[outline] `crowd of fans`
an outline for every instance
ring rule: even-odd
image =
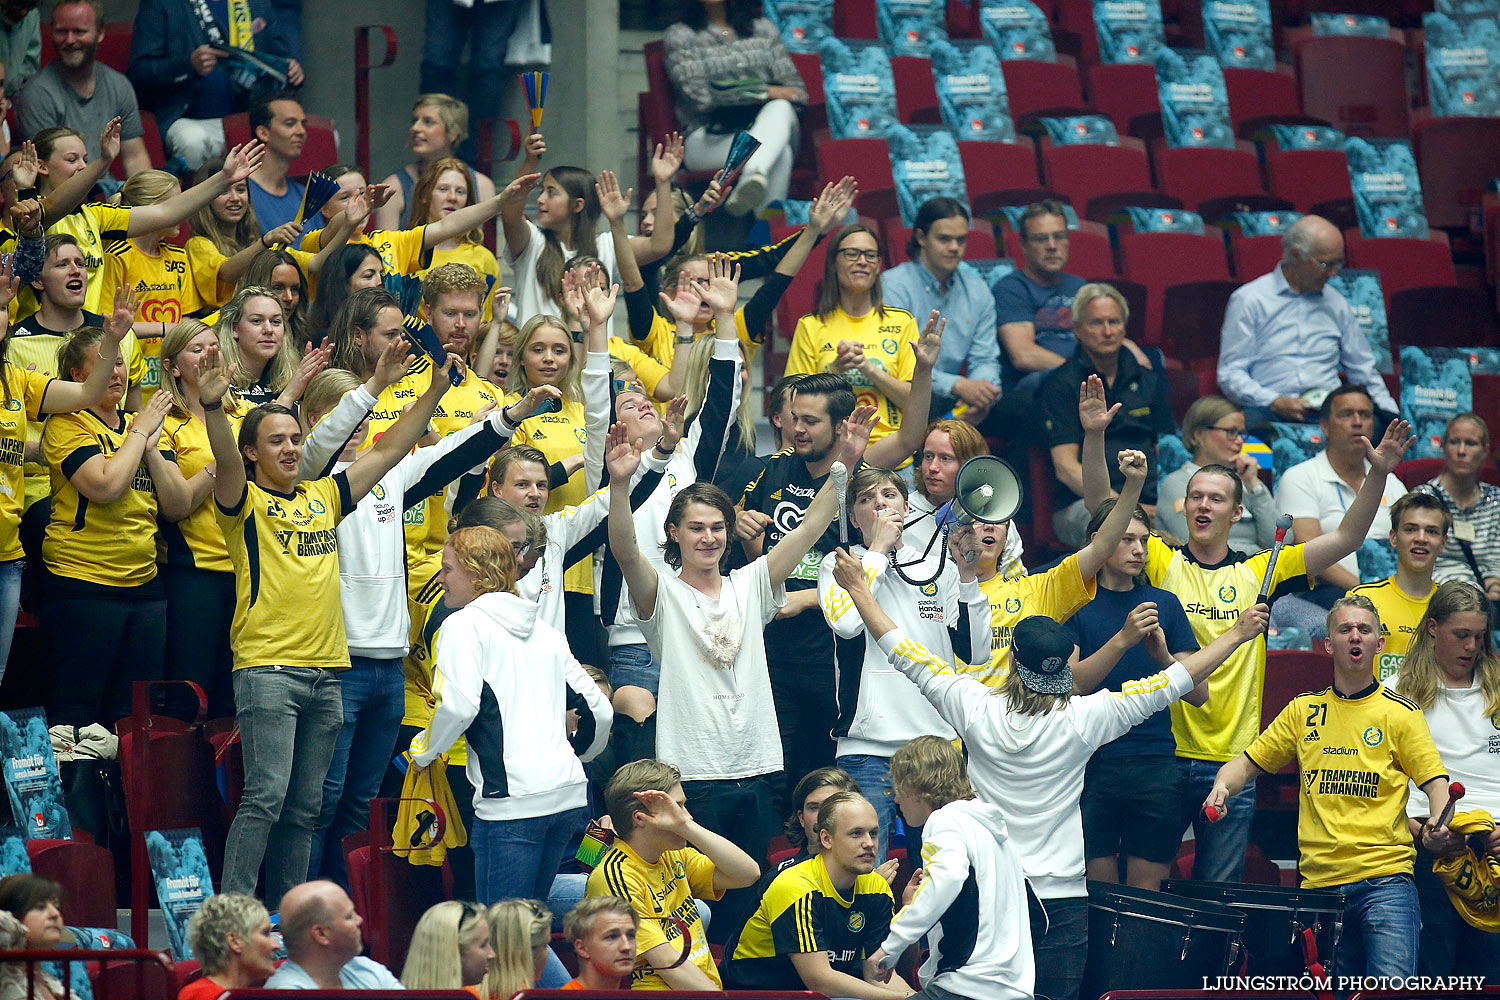
[[[1339,230],[1313,215],[1291,226],[1279,266],[1236,292],[1222,325],[1217,395],[1194,400],[1177,427],[1162,355],[1125,337],[1130,305],[1117,289],[1070,274],[1065,207],[1043,200],[1020,215],[1018,267],[991,287],[963,261],[970,208],[944,196],[921,205],[903,264],[855,216],[852,177],[825,186],[800,230],[778,243],[703,253],[703,216],[754,213],[786,196],[805,90],[773,27],[737,3],[705,2],[665,36],[684,134],[659,137],[639,213],[613,173],[548,162],[544,135],[532,130],[514,178],[491,180],[462,160],[470,108],[436,89],[413,102],[409,162],[378,184],[344,163],[325,170],[338,192],[310,219],[299,219],[306,185],[290,173],[307,137],[296,38],[261,0],[143,0],[125,76],[96,61],[104,24],[98,0],[61,0],[49,13],[57,59],[38,65],[34,3],[4,4],[0,48],[18,114],[0,175],[7,331],[0,343],[0,666],[22,608],[40,617],[45,672],[47,721],[64,742],[128,716],[132,682],[163,678],[200,684],[213,716],[234,716],[247,777],[226,845],[221,890],[197,911],[189,937],[204,970],[186,1000],[263,982],[272,988],[466,988],[498,1000],[528,986],[799,989],[860,998],[1078,997],[1088,949],[1087,879],[1158,889],[1192,826],[1195,879],[1241,879],[1260,774],[1301,761],[1300,877],[1346,897],[1341,974],[1500,973],[1500,935],[1460,918],[1432,867],[1470,856],[1485,872],[1500,864],[1500,835],[1479,818],[1500,808],[1500,670],[1490,629],[1500,590],[1500,489],[1480,480],[1494,461],[1488,427],[1470,412],[1447,424],[1442,473],[1409,493],[1394,473],[1411,440],[1344,298],[1326,282],[1344,263]],[[449,784],[470,843],[449,853],[458,897],[423,914],[400,976],[365,957],[341,842],[365,826],[370,800],[432,770]],[[964,464],[992,450],[1046,450],[1062,553],[1025,553],[1013,524],[939,522]],[[1301,629],[1333,655],[1335,681],[1258,731],[1269,625]],[[759,450],[752,374],[780,299],[821,241],[827,252],[814,308],[795,325],[783,375],[764,387],[775,450]],[[38,875],[0,879],[0,941],[56,944],[61,890]],[[1318,422],[1324,449],[1272,482],[1244,442],[1277,422]],[[475,69],[514,27],[489,8],[428,1],[429,22],[474,32]],[[673,183],[680,169],[716,168],[739,129],[762,140],[736,184],[688,194]],[[1388,540],[1398,568],[1362,585],[1355,553],[1367,539]],[[150,168],[139,109],[155,114],[177,172]],[[609,846],[586,875],[568,861],[589,824]],[[581,970],[572,983],[547,943],[555,911]],[[439,79],[462,46],[429,37],[422,75]],[[253,140],[226,150],[223,117],[247,110]],[[1450,778],[1464,781],[1469,811],[1440,823]],[[280,67],[275,90],[236,53],[247,49]],[[1162,469],[1160,440],[1178,433],[1190,460]],[[111,201],[94,194],[117,160],[126,179]],[[919,974],[892,970],[921,941],[930,953]],[[290,956],[276,967],[269,908]],[[796,852],[769,862],[784,825]],[[893,837],[916,875],[898,879]],[[442,349],[418,350],[424,323]]]

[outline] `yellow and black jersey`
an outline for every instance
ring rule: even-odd
[[[1375,679],[1382,680],[1397,674],[1421,624],[1425,617],[1429,601],[1436,590],[1436,584],[1419,598],[1408,595],[1397,583],[1393,576],[1379,581],[1354,587],[1349,592],[1367,597],[1376,607],[1380,623],[1380,632],[1385,644],[1375,661]]]
[[[77,490],[70,478],[87,462],[98,455],[108,459],[126,442],[130,424],[125,412],[117,410],[113,426],[89,410],[75,413],[57,414],[47,419],[42,441],[43,458],[50,470],[52,499],[51,516],[44,535],[43,554],[48,571],[56,575],[108,587],[136,587],[156,578],[156,524],[158,508],[155,484],[144,461],[136,469],[130,487],[113,504],[94,504]]]
[[[1211,567],[1198,562],[1186,547],[1174,548],[1154,533],[1148,537],[1145,573],[1150,583],[1178,596],[1200,647],[1205,647],[1233,625],[1241,613],[1254,605],[1270,559],[1270,549],[1246,556],[1230,549],[1224,561]],[[1232,760],[1255,738],[1260,715],[1266,658],[1265,636],[1240,645],[1209,678],[1209,701],[1199,708],[1178,700],[1171,705],[1172,726],[1178,756],[1220,762]],[[1306,573],[1303,544],[1287,544],[1281,551],[1270,588]]]
[[[6,362],[4,369],[7,392],[0,408],[0,563],[22,558],[23,554],[19,539],[19,524],[24,505],[25,475],[25,450],[29,424],[40,420],[42,403],[48,386],[54,379],[44,374],[28,370]]]
[[[425,225],[405,230],[373,230],[351,236],[346,241],[350,244],[364,244],[373,247],[381,258],[385,270],[395,274],[412,275],[431,265],[431,252],[424,248]],[[299,245],[304,252],[315,253],[321,248],[324,228],[305,233]]]
[[[1047,572],[1009,579],[999,574],[979,584],[990,606],[992,635],[990,660],[980,668],[970,668],[969,672],[990,687],[999,689],[1010,670],[1012,638],[1015,626],[1024,618],[1034,615],[1042,615],[1064,623],[1097,594],[1095,577],[1084,579],[1079,570],[1077,553],[1073,553]]]
[[[449,386],[435,410],[430,425],[443,437],[468,427],[486,405],[501,406],[503,394],[487,379],[470,369],[459,386]],[[432,361],[424,355],[410,365],[406,375],[381,393],[371,414],[367,437],[360,450],[367,448],[398,420],[404,408],[414,402],[431,386]],[[403,518],[409,564],[416,564],[424,557],[441,551],[446,538],[445,490],[404,511]]]
[[[863,977],[863,959],[877,950],[886,937],[894,912],[894,899],[889,883],[875,871],[858,876],[847,899],[832,885],[823,855],[817,855],[780,872],[766,889],[755,912],[726,949],[724,976],[727,989],[796,991],[807,989],[788,956],[826,951],[833,969],[857,977]]]
[[[164,518],[159,519],[159,528],[164,545],[164,560],[167,564],[228,573],[234,571],[224,536],[215,516],[213,499],[210,494],[185,520],[174,522]],[[184,417],[172,411],[164,420],[160,448],[173,453],[184,478],[190,479],[214,462],[206,428],[201,421],[191,415]],[[226,405],[224,411],[236,436],[244,413]]]
[[[92,313],[108,312],[109,302],[103,298],[102,272],[106,259],[106,248],[110,242],[127,239],[130,208],[104,203],[86,203],[46,227],[47,235],[66,234],[74,236],[83,255],[88,284],[83,309]],[[14,319],[23,319],[36,312],[39,306],[35,291],[28,285],[23,285],[15,301]]]
[[[636,962],[631,974],[630,989],[669,990],[669,986],[643,957],[655,947],[666,944],[679,954],[681,933],[677,920],[688,928],[690,949],[687,961],[694,963],[718,988],[723,985],[707,941],[695,897],[717,901],[723,894],[714,887],[715,866],[712,861],[692,847],[663,852],[656,864],[646,863],[623,839],[617,838],[587,879],[586,896],[615,896],[630,902],[639,919]]]
[[[217,308],[225,304],[233,295],[235,283],[219,281],[219,272],[222,265],[228,258],[208,237],[192,236],[187,241],[185,248],[191,277],[199,298],[210,308]],[[315,254],[294,247],[283,247],[297,262],[309,287],[303,290],[303,299],[311,299],[315,293],[315,276],[309,273],[309,265]]]
[[[200,296],[191,271],[191,262],[186,250],[173,244],[161,242],[158,256],[147,255],[128,238],[109,242],[102,274],[101,301],[111,308],[117,288],[128,286],[134,289],[137,299],[136,318],[139,330],[136,335],[147,366],[141,383],[144,401],[160,387],[160,347],[163,322],[168,328],[184,317],[192,316],[216,304],[205,300]]]
[[[354,507],[346,476],[341,474],[298,483],[292,493],[275,492],[251,482],[237,504],[229,508],[215,501],[217,520],[225,538],[236,578],[236,604],[231,630],[234,669],[258,666],[272,666],[343,669],[349,666],[341,601],[336,526]]]
[[[527,444],[541,451],[549,463],[558,463],[581,453],[586,441],[584,403],[564,398],[559,412],[537,414],[521,422],[512,440],[513,444]],[[580,468],[564,484],[551,489],[543,514],[548,514],[583,503],[589,495],[584,470]],[[593,592],[592,557],[587,555],[564,571],[564,590],[570,592],[589,594]],[[509,393],[503,401],[508,406],[522,398],[518,393]]]
[[[919,335],[919,327],[914,316],[905,310],[886,305],[882,313],[874,310],[862,317],[851,317],[839,308],[824,320],[813,314],[803,316],[798,322],[787,357],[785,375],[823,372],[836,359],[839,342],[847,340],[862,346],[866,359],[899,381],[911,382],[915,369],[914,347]],[[859,405],[871,405],[878,411],[878,421],[869,438],[873,443],[900,428],[903,410],[859,370],[850,370],[844,374],[853,386]]]
[[[442,624],[453,611],[443,600],[445,592],[437,577],[441,567],[439,554],[426,557],[421,563],[410,567],[408,577],[409,651],[403,662],[404,682],[404,714],[402,724],[424,730],[430,725],[437,701],[432,692],[433,654],[437,636]],[[467,760],[465,739],[461,736],[448,751],[448,764],[461,767]]]
[[[1333,687],[1297,696],[1244,752],[1257,767],[1271,774],[1295,759],[1300,773],[1298,830],[1299,872],[1306,887],[1336,886],[1385,875],[1413,872],[1415,849],[1406,819],[1408,780],[1420,786],[1446,773],[1421,710],[1414,703],[1373,681],[1355,697],[1341,696]]]

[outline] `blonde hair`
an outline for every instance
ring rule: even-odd
[[[559,387],[565,400],[582,403],[581,376],[581,367],[571,347],[572,337],[564,321],[555,315],[541,313],[534,316],[525,323],[516,338],[510,370],[506,382],[506,393],[527,394],[533,387],[526,373],[523,357],[530,344],[542,330],[550,328],[560,332],[570,347],[567,366]]]
[[[1196,453],[1198,446],[1198,436],[1201,432],[1210,428],[1226,416],[1240,411],[1239,407],[1224,397],[1216,395],[1200,397],[1188,409],[1183,418],[1181,440],[1190,453]]]
[[[1441,624],[1457,613],[1476,612],[1486,615],[1486,625],[1481,634],[1480,648],[1472,670],[1485,699],[1485,714],[1493,718],[1500,715],[1500,660],[1497,656],[1493,641],[1488,603],[1484,595],[1471,584],[1455,580],[1440,584],[1429,601],[1426,612],[1399,670],[1395,687],[1396,692],[1414,702],[1425,711],[1431,708],[1442,684],[1429,623]]]
[[[1072,304],[1073,326],[1077,326],[1082,323],[1085,309],[1096,299],[1106,298],[1114,302],[1120,310],[1122,324],[1129,321],[1129,305],[1123,294],[1110,284],[1101,282],[1093,282],[1083,285],[1076,294]]]
[[[534,900],[513,898],[499,901],[489,907],[487,914],[495,957],[491,963],[480,987],[480,995],[491,1000],[503,1000],[533,986],[536,978],[535,967],[535,950],[546,946],[550,940],[551,914],[541,902]]]
[[[617,835],[628,842],[635,829],[634,812],[651,812],[636,797],[636,793],[651,790],[667,793],[682,780],[677,768],[658,760],[646,758],[626,763],[617,770],[606,785],[604,795],[606,810],[610,816]]]
[[[424,107],[431,107],[435,109],[437,118],[442,122],[450,147],[455,147],[468,136],[469,120],[469,110],[464,102],[447,94],[435,92],[419,95],[412,106],[413,115]]]
[[[1369,598],[1361,594],[1351,593],[1339,598],[1333,602],[1325,619],[1325,630],[1329,637],[1332,637],[1334,621],[1339,612],[1348,608],[1354,608],[1366,612],[1374,619],[1378,632],[1380,623],[1379,611]]]
[[[189,218],[190,231],[193,235],[207,239],[223,256],[233,256],[260,238],[262,234],[254,208],[250,202],[247,185],[245,197],[246,207],[245,215],[232,228],[215,214],[212,200],[196,211]],[[206,162],[194,175],[194,184],[202,183],[220,171],[218,163]]]
[[[975,794],[968,780],[964,759],[951,742],[935,735],[925,735],[908,742],[896,751],[888,764],[891,786],[908,788],[934,810],[957,800],[974,798]]]
[[[326,368],[311,379],[301,399],[300,415],[305,431],[310,431],[317,421],[331,412],[345,395],[361,384],[360,378],[343,368]]]
[[[180,418],[188,418],[191,414],[189,403],[176,375],[171,372],[170,360],[183,351],[191,341],[203,332],[213,332],[211,328],[198,319],[188,318],[179,321],[169,328],[159,347],[161,389],[168,392],[173,400],[171,414]]]
[[[514,587],[518,574],[518,567],[510,541],[502,532],[492,528],[476,526],[460,529],[448,537],[447,544],[453,551],[462,567],[474,575],[476,594],[498,593],[514,593]]]
[[[999,691],[1007,700],[1007,706],[1010,711],[1026,716],[1042,715],[1061,709],[1067,705],[1071,697],[1071,692],[1060,695],[1054,695],[1037,692],[1026,686],[1017,670],[1012,666],[1003,681]]]
[[[846,805],[863,804],[873,808],[873,804],[859,791],[842,790],[828,796],[820,805],[817,819],[814,824],[814,830],[819,836],[819,844],[810,846],[821,847],[821,833],[827,831],[831,833],[834,829],[837,816],[841,808]]]
[[[701,408],[705,399],[709,381],[709,370],[716,339],[711,333],[699,337],[690,348],[684,378],[689,413],[697,413]],[[733,416],[733,424],[738,431],[742,449],[754,453],[757,438],[754,415],[750,403],[750,391],[740,391],[739,405]],[[739,347],[743,359],[744,347],[740,343]]]
[[[587,896],[576,904],[563,918],[563,934],[566,941],[572,943],[591,934],[598,915],[612,913],[627,917],[639,928],[639,916],[630,902],[619,897],[610,895]]]
[[[133,174],[125,182],[119,192],[120,204],[129,207],[157,204],[170,198],[174,188],[180,188],[178,179],[166,171],[155,169],[146,169]]]
[[[460,957],[466,931],[472,933],[477,920],[485,917],[484,909],[472,903],[451,900],[435,904],[423,913],[414,930],[400,979],[405,989],[422,990],[458,990],[464,987]]]
[[[192,953],[199,961],[204,975],[211,976],[221,974],[230,968],[234,955],[227,942],[228,934],[233,933],[247,941],[268,917],[267,909],[252,896],[235,893],[221,893],[205,898],[188,923],[187,940]]]
[[[221,309],[215,328],[224,362],[237,372],[232,380],[235,387],[244,388],[253,383],[240,367],[241,357],[233,331],[243,317],[246,302],[252,298],[263,297],[274,303],[283,320],[283,337],[277,353],[267,363],[262,377],[273,390],[280,392],[291,378],[299,362],[294,344],[294,340],[279,299],[271,290],[262,286],[250,285],[238,290]]]

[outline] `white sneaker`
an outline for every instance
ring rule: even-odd
[[[757,211],[761,206],[766,193],[766,182],[761,175],[747,175],[742,177],[732,190],[725,203],[724,208],[729,215],[740,216]]]

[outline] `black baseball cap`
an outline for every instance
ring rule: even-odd
[[[1061,695],[1070,693],[1074,686],[1074,679],[1068,662],[1075,645],[1061,625],[1048,616],[1034,615],[1024,619],[1015,626],[1012,639],[1012,668],[1017,671],[1026,687],[1040,694]]]

